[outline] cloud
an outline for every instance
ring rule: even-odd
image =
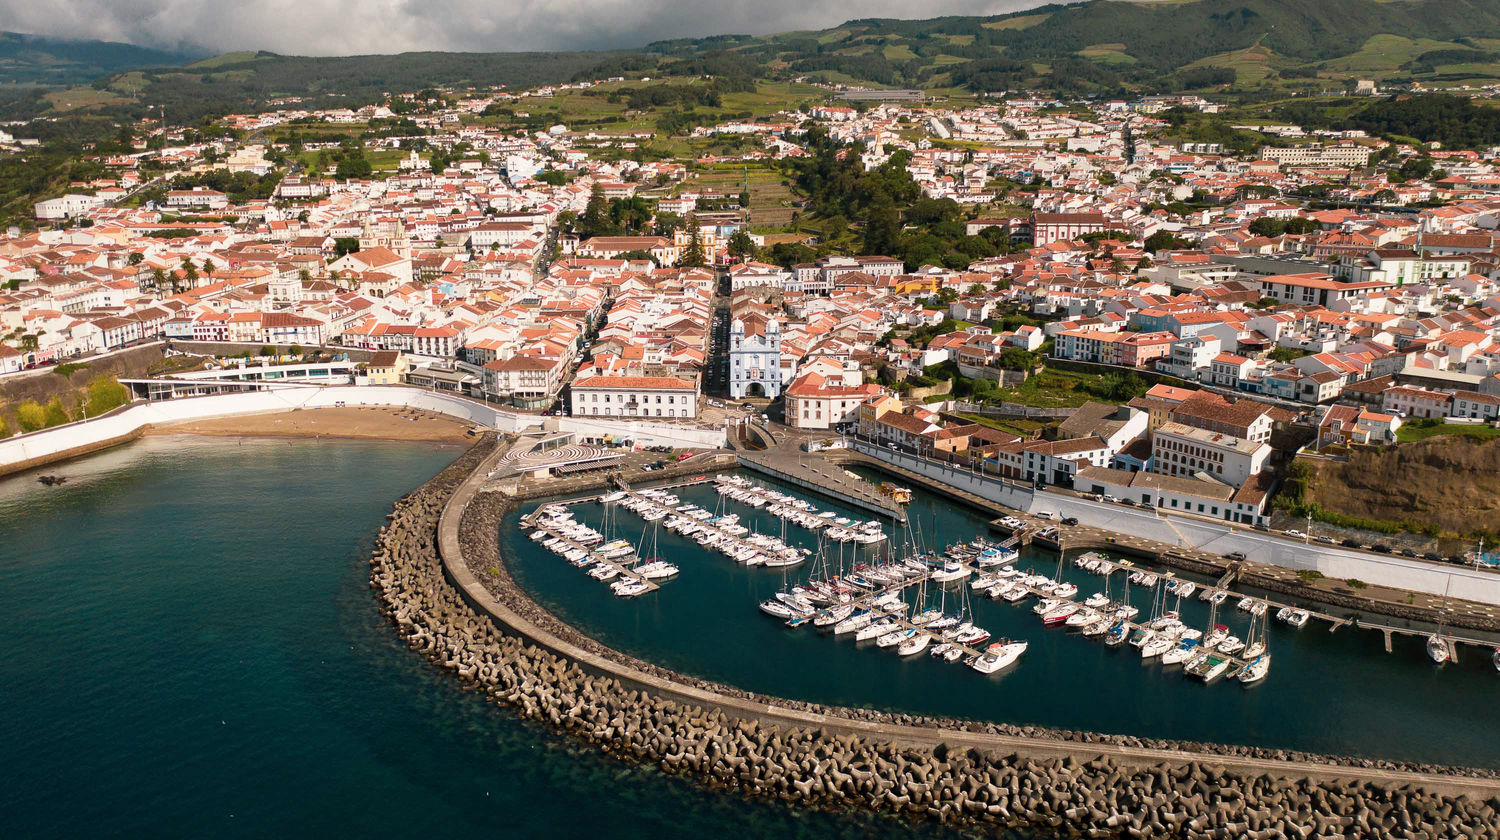
[[[732,33],[758,34],[830,26],[852,18],[909,16],[917,8],[908,0],[755,0],[725,4],[704,0],[49,0],[0,0],[0,28],[61,38],[109,40],[156,47],[194,47],[213,52],[262,49],[291,55],[339,55],[423,50],[510,51],[639,47],[653,40]],[[998,14],[1038,6],[1044,0],[934,0],[919,7],[921,16]]]

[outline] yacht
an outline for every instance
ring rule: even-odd
[[[1110,646],[1117,646],[1123,643],[1129,638],[1130,632],[1130,625],[1122,621],[1113,625],[1108,631],[1105,638],[1106,644]]]
[[[759,607],[761,611],[773,617],[784,620],[789,619],[795,614],[789,606],[778,600],[773,598],[762,602]]]
[[[901,656],[910,656],[921,652],[927,648],[932,640],[931,635],[926,633],[915,633],[900,645],[897,652]]]
[[[678,574],[680,569],[675,565],[664,561],[657,560],[647,563],[633,570],[640,576],[649,580],[669,578]]]
[[[1179,642],[1177,646],[1168,650],[1161,654],[1161,665],[1175,665],[1188,661],[1198,654],[1199,648],[1199,640],[1186,638]]]
[[[1166,654],[1177,645],[1176,638],[1168,633],[1157,633],[1139,647],[1143,659],[1149,659]]]
[[[1083,627],[1082,634],[1087,637],[1092,637],[1104,634],[1112,625],[1115,620],[1112,616],[1104,615],[1097,615],[1094,619]]]
[[[898,628],[896,622],[888,620],[880,620],[868,624],[857,631],[856,636],[856,641],[864,641],[881,637]]]
[[[1201,656],[1192,662],[1187,670],[1188,673],[1201,679],[1205,682],[1211,682],[1223,674],[1231,666],[1231,661],[1228,657],[1212,653]]]
[[[877,646],[884,648],[903,644],[910,639],[918,635],[918,631],[914,629],[899,629],[899,628],[880,636],[877,640]]]
[[[1080,607],[1075,603],[1063,600],[1042,616],[1044,626],[1054,626],[1062,623],[1079,611]]]
[[[844,604],[833,607],[818,614],[814,621],[815,626],[822,627],[839,624],[852,615],[855,609],[854,604]]]
[[[646,584],[642,582],[634,580],[618,580],[611,584],[611,589],[617,596],[627,598],[635,597],[649,591],[650,587]]]
[[[618,576],[619,572],[617,567],[610,565],[600,564],[590,571],[589,575],[596,580],[603,582],[609,581]]]
[[[1244,649],[1245,643],[1235,635],[1229,635],[1217,646],[1217,650],[1222,653],[1228,655],[1232,655]]]
[[[943,567],[932,574],[932,580],[936,582],[947,582],[968,577],[973,573],[971,569],[956,561],[948,561]]]
[[[1254,659],[1237,675],[1237,679],[1244,685],[1254,684],[1264,679],[1268,672],[1270,663],[1270,653],[1262,653]]]
[[[996,672],[1012,664],[1024,653],[1028,646],[1027,642],[1010,642],[1006,639],[991,644],[986,648],[985,652],[977,656],[969,663],[971,668],[981,673],[987,674]]]
[[[1450,655],[1448,644],[1439,634],[1435,633],[1429,636],[1426,646],[1427,652],[1432,661],[1437,664],[1444,664],[1449,661]]]
[[[1102,593],[1095,593],[1084,601],[1084,606],[1093,609],[1098,609],[1106,606],[1109,602],[1108,597]]]

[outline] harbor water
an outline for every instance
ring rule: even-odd
[[[64,486],[45,488],[29,473],[0,480],[0,635],[4,769],[0,792],[0,834],[7,838],[216,836],[538,837],[698,838],[733,829],[744,837],[836,838],[953,836],[931,825],[912,826],[860,813],[830,814],[709,792],[681,779],[610,760],[592,748],[527,722],[482,699],[405,647],[378,612],[368,585],[368,550],[393,501],[434,474],[460,453],[457,448],[413,443],[155,437],[47,470],[69,477]]]
[[[501,545],[519,582],[543,605],[587,633],[627,653],[678,671],[751,691],[823,703],[1068,729],[1248,745],[1388,759],[1500,767],[1500,729],[1493,725],[1493,705],[1500,683],[1487,651],[1465,646],[1459,663],[1436,667],[1425,656],[1421,638],[1398,636],[1389,655],[1379,633],[1346,627],[1330,634],[1328,624],[1315,621],[1298,630],[1271,619],[1269,637],[1273,666],[1263,683],[1247,687],[1224,679],[1207,685],[1155,660],[1144,663],[1135,647],[1112,647],[1063,628],[1043,628],[1030,599],[1017,604],[972,598],[973,621],[999,637],[1028,640],[1030,646],[1017,665],[989,676],[921,653],[910,658],[810,626],[792,629],[758,611],[758,603],[812,573],[813,560],[787,570],[740,566],[728,557],[661,528],[654,528],[627,509],[588,502],[573,507],[577,519],[644,546],[641,556],[656,555],[679,566],[682,572],[653,593],[627,601],[527,536],[517,520],[536,503],[511,514],[501,527]],[[917,489],[910,511],[911,536],[932,549],[990,534],[987,518],[960,503]],[[710,483],[673,490],[683,502],[739,515],[743,524],[765,534],[783,536],[782,519],[717,494]],[[747,473],[756,483],[781,489],[858,521],[870,517],[835,500]],[[1053,576],[1060,566],[1057,552],[1028,546],[1015,565]],[[1211,607],[1194,596],[1169,603],[1191,627],[1209,627]],[[1073,566],[1071,553],[1062,565],[1062,577],[1079,586],[1079,601],[1103,587],[1103,579]],[[827,551],[834,569],[877,556],[882,549],[833,545]],[[1244,639],[1251,619],[1231,600],[1218,608],[1216,619]],[[928,604],[958,608],[966,581],[927,590]],[[784,525],[787,542],[815,549],[815,534],[789,522]],[[1152,614],[1152,592],[1136,587],[1130,593],[1144,620]],[[1112,577],[1111,595],[1124,596],[1124,574]],[[901,530],[893,543],[909,539]]]

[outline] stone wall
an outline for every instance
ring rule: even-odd
[[[929,719],[863,710],[832,709],[749,695],[627,661],[543,612],[510,582],[495,539],[506,501],[493,493],[476,494],[496,442],[491,436],[397,505],[373,552],[371,582],[386,614],[411,646],[495,700],[594,743],[606,752],[694,777],[710,786],[801,804],[865,807],[957,824],[1022,827],[1066,835],[1205,838],[1344,837],[1500,837],[1493,797],[1500,784],[1492,773],[1359,760],[1327,760],[1286,752],[1172,743],[1155,749],[1134,738],[1016,728],[1015,736],[1002,735],[1003,725]],[[688,704],[672,697],[711,697],[711,702]],[[552,648],[574,648],[575,657],[559,656]],[[552,629],[575,637],[573,643],[552,635]]]

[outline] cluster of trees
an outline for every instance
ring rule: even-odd
[[[17,425],[22,433],[27,433],[53,427],[89,417],[96,417],[127,403],[129,399],[128,390],[112,377],[101,375],[93,378],[77,397],[75,403],[75,412],[71,414],[64,404],[61,396],[55,396],[44,404],[32,399],[25,400],[17,407],[15,413]]]
[[[908,151],[896,150],[885,163],[866,172],[859,159],[864,149],[860,145],[845,146],[832,140],[821,128],[814,128],[807,136],[808,155],[789,163],[796,188],[806,196],[813,215],[826,220],[834,237],[840,236],[853,221],[863,224],[859,250],[865,254],[901,257],[910,270],[928,264],[964,269],[974,260],[1009,252],[1008,233],[995,227],[973,237],[966,233],[962,207],[949,199],[926,199],[906,169],[911,157]]]
[[[1294,217],[1285,219],[1264,217],[1253,220],[1248,228],[1250,232],[1259,236],[1274,237],[1286,234],[1297,235],[1304,235],[1318,229],[1318,223],[1311,219],[1303,217]]]
[[[182,174],[171,179],[170,188],[174,190],[184,190],[200,187],[222,192],[233,202],[267,199],[273,196],[283,174],[277,169],[261,176],[248,172],[231,172],[223,167],[193,174]],[[165,198],[165,190],[143,192],[142,199],[156,200],[160,204]]]
[[[1394,98],[1375,103],[1356,113],[1349,120],[1350,126],[1378,134],[1413,137],[1424,142],[1438,141],[1446,148],[1481,148],[1500,144],[1500,109],[1476,105],[1472,99],[1448,94],[1433,94],[1406,98]]]

